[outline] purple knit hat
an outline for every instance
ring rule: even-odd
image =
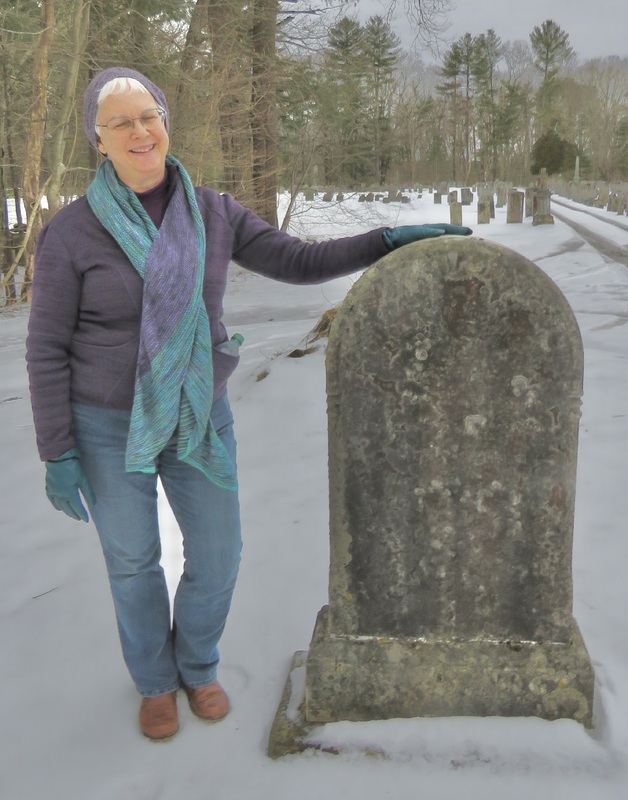
[[[166,112],[164,123],[167,131],[169,127],[168,107],[163,92],[143,74],[135,70],[124,67],[110,67],[96,74],[89,83],[84,96],[84,108],[83,119],[84,129],[88,139],[94,148],[97,149],[97,142],[95,124],[98,108],[98,96],[100,91],[106,83],[116,78],[124,77],[133,78],[140,82],[150,93],[154,98],[159,106],[163,108]]]

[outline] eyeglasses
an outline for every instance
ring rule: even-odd
[[[166,111],[160,107],[145,110],[139,117],[133,118],[122,116],[117,116],[112,118],[108,123],[101,125],[96,124],[96,128],[106,128],[114,134],[123,134],[127,133],[133,129],[135,121],[140,121],[143,127],[147,130],[153,130],[165,121]]]

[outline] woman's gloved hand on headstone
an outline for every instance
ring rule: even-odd
[[[89,518],[80,496],[79,490],[90,505],[95,501],[94,494],[80,463],[78,450],[72,448],[57,458],[45,462],[46,466],[45,488],[48,498],[55,509],[62,511],[72,518],[87,522]]]
[[[467,236],[474,232],[470,228],[463,226],[441,223],[433,223],[424,225],[408,226],[400,226],[384,230],[382,234],[384,241],[391,251],[413,242],[425,239],[439,237],[445,235],[454,235]]]

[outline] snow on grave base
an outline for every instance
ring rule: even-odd
[[[556,285],[530,261],[502,246],[474,238],[444,237],[400,248],[366,272],[350,290],[332,325],[327,355],[330,510],[330,602],[319,615],[305,667],[304,724],[414,716],[484,715],[533,715],[548,719],[571,718],[590,726],[594,678],[589,658],[572,615],[571,559],[577,447],[583,363],[581,338],[573,313]]]

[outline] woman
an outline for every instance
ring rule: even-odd
[[[89,520],[79,493],[83,493],[99,535],[107,567],[124,659],[141,697],[139,720],[141,732],[153,741],[169,738],[178,731],[176,692],[183,686],[194,714],[211,723],[227,715],[230,701],[217,680],[218,643],[227,618],[239,564],[241,543],[236,474],[236,448],[226,386],[238,359],[217,349],[228,337],[221,317],[229,260],[266,276],[293,283],[318,283],[362,269],[404,243],[445,233],[470,234],[468,228],[422,226],[382,229],[334,241],[308,244],[270,226],[228,196],[206,188],[194,188],[183,166],[169,154],[168,109],[163,92],[140,72],[116,66],[95,75],[84,95],[84,127],[89,140],[104,158],[86,195],[60,210],[42,231],[38,243],[26,355],[39,454],[46,463],[46,492],[54,507],[77,519]],[[183,534],[185,565],[174,600],[173,623],[160,557],[157,499],[158,476]]]

